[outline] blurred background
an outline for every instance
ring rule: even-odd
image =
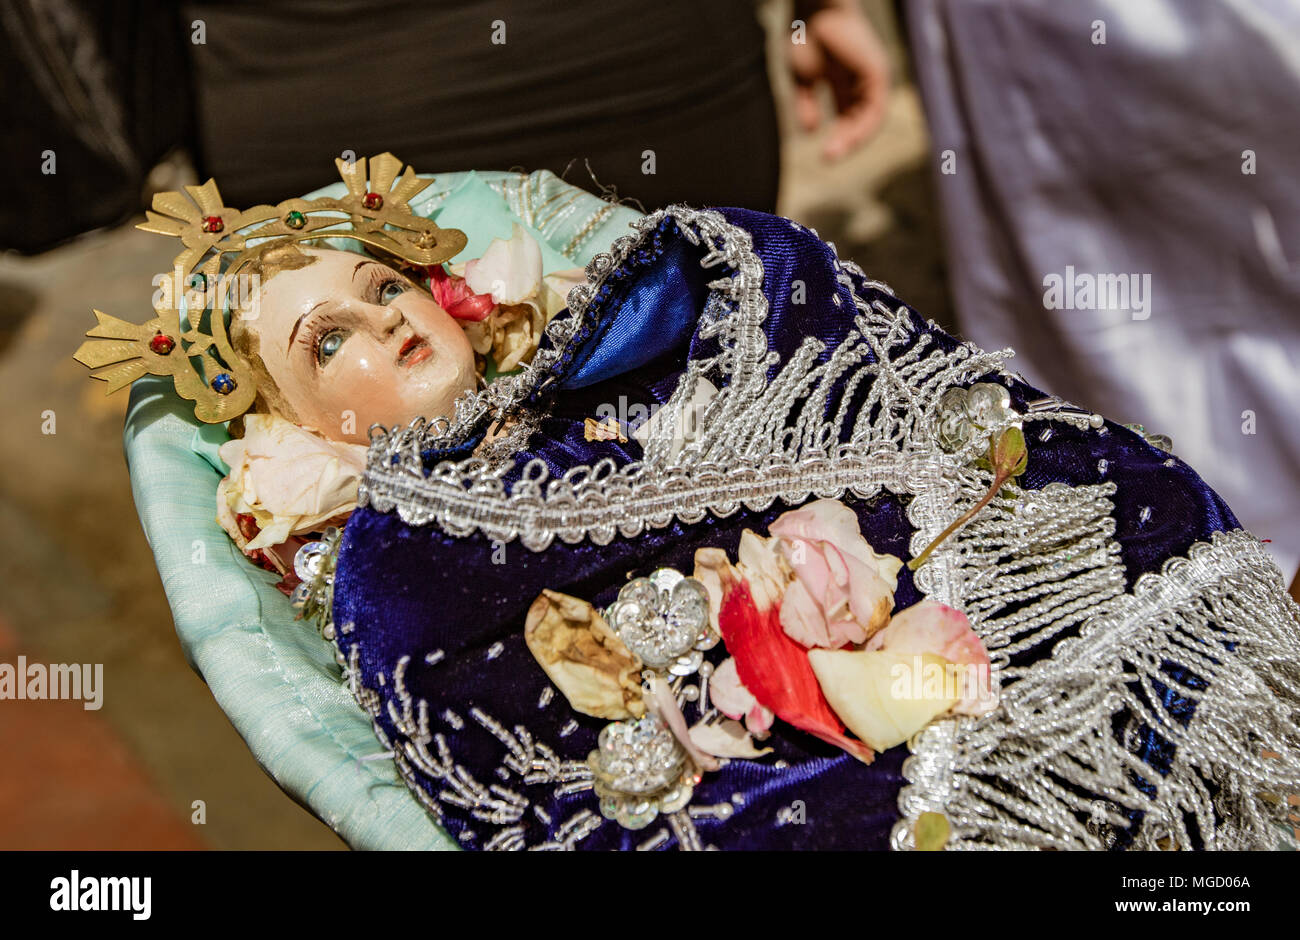
[[[0,208],[0,330],[0,661],[104,663],[107,691],[102,711],[85,711],[79,702],[0,702],[0,848],[345,848],[330,830],[282,793],[257,765],[182,654],[150,551],[136,520],[120,439],[127,394],[107,397],[71,357],[97,308],[125,317],[147,306],[152,276],[171,267],[171,242],[133,229],[152,193],[215,176],[229,205],[275,202],[334,181],[333,156],[391,151],[421,171],[548,168],[577,184],[652,209],[674,202],[773,210],[807,224],[925,315],[986,347],[1017,346],[1014,367],[1077,403],[1165,434],[1275,550],[1289,580],[1300,557],[1296,364],[1300,235],[1294,146],[1300,69],[1300,18],[1292,5],[1208,0],[1056,3],[1048,0],[723,0],[420,3],[385,0],[209,0],[191,3],[0,0],[5,139],[0,143],[11,191]],[[1045,302],[1043,277],[1071,265],[1081,271],[1148,273],[1163,296],[1146,322],[1128,307],[1064,319]],[[1131,363],[1154,343],[1182,358],[1145,371]],[[194,801],[204,801],[205,823],[193,824]],[[1265,494],[1241,509],[1251,485]]]

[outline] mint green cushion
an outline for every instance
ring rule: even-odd
[[[277,578],[246,561],[215,520],[216,490],[222,465],[215,451],[226,438],[223,427],[201,425],[165,379],[149,376],[134,383],[126,419],[124,442],[137,510],[156,561],[184,652],[263,768],[289,793],[358,849],[451,849],[457,846],[406,790],[391,761],[383,758],[369,721],[341,682],[331,649],[310,625],[295,620],[287,599],[274,588]],[[627,229],[637,212],[608,204],[544,171],[530,175],[468,172],[440,175],[413,203],[413,211],[465,231],[470,243],[457,261],[479,256],[494,237],[508,238],[516,221],[540,240],[545,273],[582,265]],[[310,195],[339,195],[342,182]]]

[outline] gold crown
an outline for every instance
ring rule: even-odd
[[[183,333],[181,329],[182,301],[207,297],[225,298],[225,289],[211,293],[207,286],[233,276],[271,242],[299,242],[344,237],[361,242],[379,256],[414,265],[432,265],[448,261],[464,248],[468,238],[459,230],[445,229],[411,211],[410,200],[432,183],[407,166],[388,152],[368,159],[335,162],[348,191],[343,197],[295,198],[242,211],[224,205],[215,181],[184,187],[188,197],[178,192],[157,193],[140,229],[179,238],[184,246],[154,297],[155,318],[137,325],[94,310],[98,322],[73,357],[94,371],[92,377],[107,382],[109,395],[146,374],[171,375],[178,395],[195,403],[195,414],[202,422],[220,423],[243,414],[256,400],[255,376],[248,362],[230,346],[222,304],[214,305],[206,333],[202,329],[202,304]]]

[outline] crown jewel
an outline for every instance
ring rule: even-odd
[[[432,183],[388,152],[368,159],[335,161],[348,193],[340,197],[293,198],[274,205],[259,205],[243,211],[224,205],[215,180],[185,187],[185,192],[157,193],[140,229],[179,238],[183,247],[154,299],[155,318],[137,325],[94,310],[98,322],[73,357],[95,371],[91,376],[106,382],[110,394],[146,374],[171,375],[178,395],[195,403],[195,416],[207,423],[225,422],[249,410],[257,396],[251,364],[231,347],[221,303],[214,306],[204,332],[201,315],[187,316],[189,327],[182,329],[181,309],[202,311],[208,295],[224,300],[226,290],[210,291],[208,286],[235,275],[270,242],[306,242],[342,237],[358,241],[380,258],[420,266],[444,263],[463,250],[468,240],[461,230],[441,228],[411,210],[410,201]]]

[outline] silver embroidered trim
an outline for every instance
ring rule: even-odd
[[[1286,795],[1300,790],[1300,609],[1287,595],[1280,573],[1255,537],[1238,529],[1194,545],[1186,557],[1168,560],[1161,573],[1141,576],[1133,591],[1094,602],[1078,635],[1058,642],[1050,656],[1009,677],[1004,671],[1000,708],[983,718],[942,721],[929,726],[915,738],[899,803],[903,815],[891,837],[895,848],[911,848],[916,817],[925,810],[946,813],[952,828],[948,849],[1004,848],[1107,849],[1131,823],[1125,812],[1139,810],[1146,814],[1135,836],[1137,849],[1188,848],[1194,843],[1191,819],[1205,849],[1274,849],[1287,814]],[[1134,752],[1140,727],[1153,728],[1176,749],[1170,773],[1163,776]],[[1155,681],[1196,702],[1194,715],[1186,728],[1161,705]],[[1161,666],[1168,662],[1188,668],[1209,685],[1204,690],[1180,686]],[[1112,719],[1128,713],[1128,731],[1116,740]],[[1153,798],[1134,782],[1134,774],[1156,788]]]

